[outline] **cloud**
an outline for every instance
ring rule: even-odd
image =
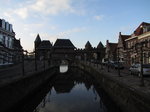
[[[68,37],[72,34],[74,33],[86,31],[88,29],[85,27],[79,27],[81,28],[77,27],[79,28],[75,28],[67,30],[63,32],[61,32],[57,35],[60,37]]]
[[[37,0],[35,4],[30,5],[30,8],[34,10],[34,11],[41,12],[44,14],[59,14],[57,13],[65,11],[70,12],[74,12],[74,10],[71,6],[71,1],[69,0]]]
[[[19,16],[23,19],[26,19],[27,18],[29,14],[28,15],[28,10],[25,6],[25,8],[22,8],[14,10],[14,14],[18,15]]]
[[[78,14],[82,12],[81,7],[79,10],[78,7],[78,2],[76,2],[72,0],[28,0],[13,2],[15,1],[10,0],[10,4],[11,3],[13,7],[7,7],[0,15],[0,16],[13,25],[13,29],[16,34],[16,39],[21,38],[21,44],[22,44],[24,49],[31,50],[33,49],[33,44],[35,39],[37,35],[37,33],[39,33],[42,39],[47,39],[53,42],[58,38],[69,38],[74,33],[85,31],[86,29],[87,28],[83,27],[78,28],[78,27],[66,30],[60,33],[59,24],[56,23],[52,24],[50,16],[53,15],[57,15],[61,13],[70,14]],[[75,6],[74,7],[74,2],[77,5]],[[15,6],[14,4],[15,2]]]
[[[104,16],[105,15],[97,15],[93,17],[95,20],[99,21],[103,20]]]
[[[56,34],[51,34],[43,32],[42,32],[39,34],[42,40],[49,40],[54,43],[55,42],[57,38],[67,38],[74,33],[86,31],[88,29],[86,27],[83,27],[79,28],[75,28],[67,30],[63,32],[60,32]],[[30,36],[34,38],[36,37],[37,33],[30,33]]]
[[[16,7],[19,7],[15,9],[9,9],[11,10],[4,12],[10,14],[12,16],[16,15],[23,19],[25,19],[31,16],[39,14],[37,15],[56,15],[62,12],[65,13],[77,13],[77,11],[73,7],[71,3],[72,3],[72,0],[31,0],[30,2],[26,1],[27,2],[23,2],[18,5],[16,3]]]

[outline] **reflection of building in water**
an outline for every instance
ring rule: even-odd
[[[54,81],[53,85],[56,92],[57,93],[69,93],[74,86],[74,81],[70,79],[68,79],[70,78],[65,75],[60,75],[55,79],[55,83]]]
[[[91,83],[85,82],[87,83],[84,83],[85,86],[88,91],[91,87]]]
[[[66,73],[68,70],[68,65],[63,65],[61,64],[59,68],[60,73]]]

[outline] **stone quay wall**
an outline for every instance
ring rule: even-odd
[[[26,77],[24,77],[16,81],[10,83],[4,86],[0,87],[0,103],[1,109],[0,107],[0,112],[6,112],[17,105],[22,101],[29,96],[35,94],[33,93],[38,92],[38,90],[42,84],[46,83],[46,81],[48,81],[56,72],[58,68],[59,67],[52,67],[48,69],[44,71],[43,71],[30,75],[29,75]]]
[[[123,112],[150,112],[150,94],[146,94],[148,93],[144,92],[144,88],[143,90],[139,89],[136,89],[136,87],[129,86],[127,81],[126,84],[123,80],[123,77],[117,77],[112,75],[108,75],[108,73],[101,70],[100,71],[100,66],[99,68],[93,65],[88,64],[88,63],[83,62],[79,62],[74,65],[76,66],[91,74],[96,80],[97,82],[104,90],[112,99],[120,108],[122,111]]]

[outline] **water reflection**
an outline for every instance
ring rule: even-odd
[[[16,106],[14,110],[10,109],[11,110],[7,112],[55,112],[120,112],[120,111],[103,90],[101,90],[100,86],[97,86],[96,80],[86,73],[81,70],[74,68],[70,68],[67,72],[62,74],[62,73],[57,74],[50,80],[48,84],[44,85],[41,89],[28,98],[21,104]]]
[[[59,70],[60,68],[60,73],[66,73],[68,70],[68,65],[60,65]]]
[[[95,83],[92,81],[90,76],[80,71],[80,73],[75,70],[74,71],[64,74],[60,74],[56,77],[53,79],[51,89],[47,94],[45,98],[42,101],[37,107],[34,111],[35,112],[113,112],[113,110],[109,110],[104,104],[101,98],[97,92],[93,84]],[[118,112],[116,109],[115,112]]]

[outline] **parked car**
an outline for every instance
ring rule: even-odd
[[[124,69],[124,68],[123,64],[119,62],[120,63],[116,62],[113,64],[113,65],[115,69]]]
[[[97,60],[91,60],[91,63],[98,64],[101,62]]]
[[[114,64],[115,62],[114,61],[110,61],[109,64],[110,67],[113,68],[114,68]]]
[[[107,64],[108,66],[108,61],[105,61],[101,63],[106,66]]]
[[[131,75],[134,74],[140,76],[141,76],[141,64],[133,64],[130,68],[129,70]],[[143,64],[143,75],[150,75],[150,64]]]

